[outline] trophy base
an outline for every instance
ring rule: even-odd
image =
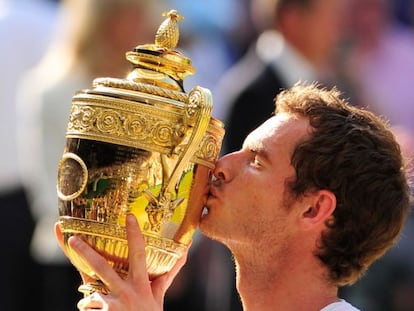
[[[72,262],[83,272],[96,280],[82,285],[81,285],[78,290],[86,295],[98,292],[105,294],[109,293],[109,289],[98,279],[95,273],[70,247],[68,243],[69,236],[78,235],[101,255],[102,255],[120,276],[124,280],[127,276],[129,268],[128,255],[128,243],[126,239],[126,228],[122,226],[74,217],[66,216],[59,217],[59,225],[63,234],[67,253]],[[168,238],[150,235],[146,233],[142,233],[145,243],[146,260],[149,279],[151,280],[171,270],[172,268],[185,251],[188,246],[174,241]]]

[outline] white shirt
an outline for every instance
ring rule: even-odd
[[[281,34],[273,30],[269,30],[260,35],[257,42],[256,51],[260,59],[266,63],[270,63],[277,72],[281,74],[289,87],[290,87],[299,81],[311,83],[317,79],[317,75],[312,65],[297,51],[285,40]]]
[[[340,300],[331,304],[330,304],[319,311],[361,311],[342,299],[340,299]]]

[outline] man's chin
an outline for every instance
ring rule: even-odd
[[[203,212],[200,219],[199,228],[202,233],[206,235],[208,235],[207,232],[209,232],[209,226],[210,228],[209,222],[210,214],[209,216],[208,209],[206,208],[204,208]]]
[[[200,218],[199,228],[202,233],[206,236],[210,238],[214,237],[218,228],[216,228],[218,224],[215,220],[215,216],[213,212],[212,214],[211,208],[207,207],[202,208],[204,209]]]
[[[201,220],[199,228],[200,232],[206,237],[214,241],[222,243],[221,240],[217,235],[217,229],[215,226],[211,221],[210,217],[207,215],[206,217]]]

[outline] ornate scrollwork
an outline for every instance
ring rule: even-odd
[[[125,130],[123,127],[122,121],[122,117],[118,112],[111,109],[100,109],[95,112],[97,112],[96,123],[96,129],[103,133],[107,134],[111,134],[122,135]]]
[[[203,100],[200,90],[195,89],[197,90],[192,91],[188,99],[188,102],[186,108],[186,115],[190,120],[196,118],[197,114],[199,110],[200,104],[201,104]]]
[[[201,92],[196,89],[188,98],[188,103],[185,108],[186,122],[180,115],[173,111],[162,111],[148,105],[139,106],[139,113],[136,107],[137,103],[132,103],[119,99],[108,98],[103,96],[81,94],[74,97],[67,130],[67,137],[78,138],[85,138],[139,148],[146,150],[159,152],[165,154],[170,154],[174,151],[182,149],[184,145],[175,150],[184,136],[187,128],[186,124],[193,123],[198,112],[200,103],[203,99]],[[193,161],[207,163],[209,167],[213,166],[220,150],[222,133],[216,133],[216,127],[210,125],[205,137],[200,144]]]
[[[127,246],[126,233],[126,228],[123,226],[116,226],[112,224],[86,220],[80,218],[66,217],[64,216],[59,218],[59,224],[65,233],[73,233],[96,236],[100,239],[108,241],[109,243],[113,243],[118,240],[123,241]],[[159,248],[164,251],[184,251],[186,246],[175,242],[166,238],[154,237],[144,234],[143,236],[148,246]]]
[[[119,99],[101,97],[96,95],[89,98],[84,98],[80,95],[78,98],[74,98],[67,130],[67,137],[78,138],[85,138],[139,148],[152,151],[156,151],[164,153],[171,153],[177,143],[183,136],[182,132],[183,128],[181,118],[177,113],[173,112],[161,111],[153,107],[147,105],[143,105],[137,110],[138,103],[127,103]]]
[[[197,157],[205,160],[209,162],[214,162],[217,158],[220,151],[221,142],[219,142],[215,136],[210,134],[207,134],[204,138],[202,143],[196,154]]]

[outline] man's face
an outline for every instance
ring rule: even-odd
[[[281,234],[290,234],[286,231],[292,230],[293,217],[288,217],[294,212],[294,206],[288,208],[285,201],[287,194],[286,181],[295,176],[294,169],[291,165],[291,155],[298,141],[304,139],[308,132],[309,125],[306,119],[296,118],[284,113],[272,117],[251,133],[246,139],[241,150],[227,155],[218,160],[214,172],[216,179],[212,184],[209,197],[206,205],[208,212],[201,220],[200,229],[204,234],[225,244],[231,248],[238,245],[241,247],[266,241],[275,243],[282,238]]]

